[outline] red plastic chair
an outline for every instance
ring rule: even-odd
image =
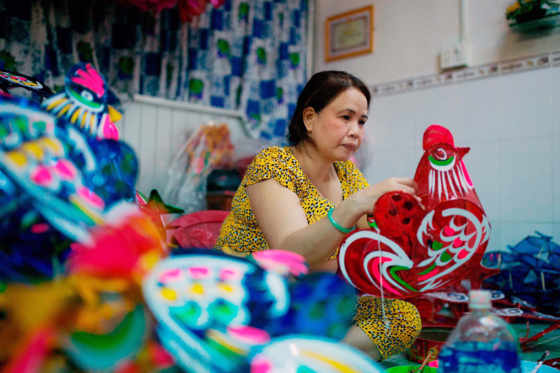
[[[179,245],[182,248],[202,248],[213,249],[219,235],[222,224],[230,211],[210,210],[206,211],[201,211],[185,215],[175,220],[169,224],[167,228],[169,231],[170,243]]]

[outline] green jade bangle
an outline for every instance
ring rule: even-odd
[[[345,228],[340,225],[336,222],[332,216],[332,212],[334,209],[335,208],[331,208],[328,212],[328,216],[329,220],[334,227],[338,230],[343,233],[349,233],[356,229],[356,225],[351,228]]]

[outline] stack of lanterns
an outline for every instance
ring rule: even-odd
[[[168,250],[161,229],[154,224],[152,215],[166,210],[138,208],[134,187],[138,173],[138,162],[133,150],[119,139],[115,123],[121,116],[107,104],[109,88],[103,78],[90,64],[78,64],[69,71],[64,90],[55,95],[45,90],[42,104],[4,94],[0,99],[0,309],[0,364],[6,372],[107,371],[122,372],[159,372],[180,369],[197,372],[228,372],[232,371],[279,372],[296,370],[310,372],[337,372],[344,371],[379,372],[374,363],[361,353],[339,343],[350,326],[355,307],[355,289],[332,274],[307,274],[307,267],[302,257],[293,253],[269,251],[242,258],[207,250]],[[22,82],[12,74],[13,83]]]

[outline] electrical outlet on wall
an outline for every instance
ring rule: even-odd
[[[467,50],[465,43],[459,42],[451,45],[445,46],[442,48],[440,56],[440,62],[442,70],[464,67],[468,65]]]

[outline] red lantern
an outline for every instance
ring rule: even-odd
[[[341,245],[338,259],[341,274],[352,284],[364,293],[391,298],[409,298],[455,284],[464,279],[470,279],[473,288],[478,288],[483,280],[498,271],[482,267],[481,261],[490,237],[490,225],[462,159],[470,149],[455,147],[452,133],[442,126],[432,125],[424,132],[423,147],[425,152],[418,166],[414,180],[419,184],[418,194],[422,200],[421,204],[411,195],[404,192],[391,192],[382,196],[375,204],[372,217],[369,221],[372,228],[357,230],[347,236]]]

